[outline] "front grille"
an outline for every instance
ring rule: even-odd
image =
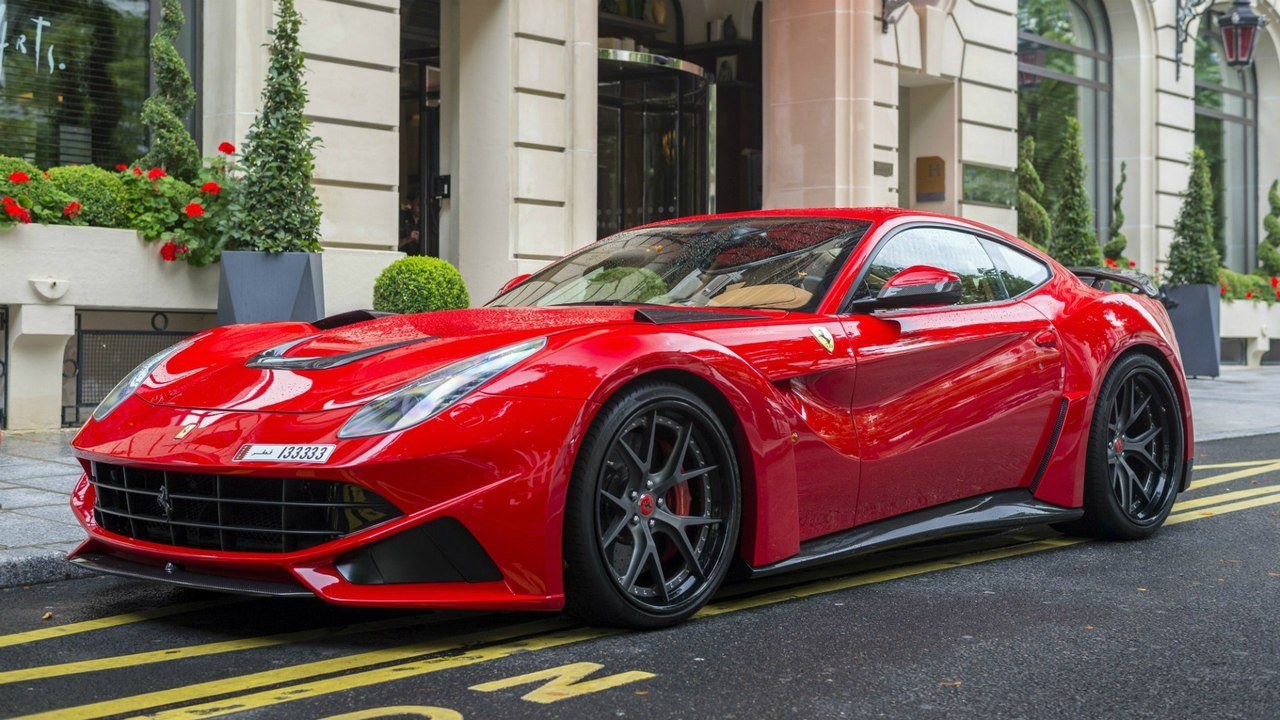
[[[400,512],[384,498],[361,486],[337,481],[217,475],[144,469],[104,463],[92,463],[90,480],[96,488],[95,520],[106,531],[136,539],[183,547],[251,552],[288,552],[308,548],[399,516]]]

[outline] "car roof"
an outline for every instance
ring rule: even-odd
[[[963,224],[1005,238],[1011,237],[1007,232],[970,219],[922,210],[887,206],[865,206],[861,207],[796,208],[785,208],[698,215],[662,220],[643,225],[638,228],[657,227],[680,223],[705,221],[781,217],[808,218],[836,218],[867,221],[877,226],[886,221],[905,217],[918,218],[925,220],[933,219]]]

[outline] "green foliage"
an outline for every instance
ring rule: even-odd
[[[436,257],[404,257],[384,269],[375,282],[373,304],[376,311],[400,313],[415,313],[468,307],[470,303],[468,293],[461,274],[449,263]]]
[[[1127,179],[1127,168],[1126,163],[1122,161],[1120,167],[1120,178],[1114,190],[1112,209],[1112,219],[1109,228],[1109,237],[1103,248],[1103,255],[1108,259],[1124,265],[1128,264],[1122,255],[1127,246],[1127,240],[1122,233],[1125,217],[1122,207],[1123,203],[1123,192]]]
[[[1274,303],[1280,300],[1280,281],[1275,279],[1252,274],[1237,273],[1225,268],[1219,268],[1219,277],[1220,293],[1223,300],[1242,300],[1256,302]]]
[[[1274,276],[1280,276],[1280,181],[1273,181],[1268,193],[1269,213],[1262,219],[1266,235],[1259,245],[1259,257],[1260,265],[1267,275]]]
[[[141,165],[162,168],[176,177],[189,180],[194,177],[200,168],[200,152],[182,120],[193,107],[196,98],[191,76],[175,47],[185,21],[179,0],[163,0],[160,27],[151,42],[151,58],[155,76],[155,91],[144,103],[140,116],[151,132],[151,151],[138,161]]]
[[[298,39],[301,19],[292,0],[280,0],[270,53],[269,73],[262,97],[263,105],[246,138],[243,155],[243,179],[231,203],[227,242],[230,249],[275,252],[318,252],[321,209],[311,183],[315,162],[315,148],[319,140],[310,133],[310,124],[304,115],[308,94],[303,77],[304,58]]]
[[[1102,257],[1095,233],[1093,211],[1086,187],[1086,177],[1087,171],[1081,145],[1081,126],[1076,118],[1070,117],[1066,119],[1067,129],[1062,149],[1064,159],[1062,176],[1060,180],[1060,195],[1053,221],[1053,233],[1049,245],[1049,253],[1063,265],[1094,267],[1102,264]]]
[[[1041,249],[1047,249],[1050,240],[1052,224],[1043,202],[1045,187],[1034,165],[1035,151],[1035,139],[1027,135],[1020,144],[1017,174],[1018,180],[1017,203],[1018,225],[1018,235],[1024,240]]]
[[[125,188],[125,214],[127,226],[138,231],[146,241],[165,241],[160,254],[167,260],[182,260],[194,266],[202,266],[218,261],[224,247],[232,200],[238,188],[237,168],[232,158],[217,157],[206,159],[197,175],[195,185],[167,176],[153,177],[154,172],[131,168],[118,175]]]
[[[1168,282],[1174,285],[1197,284],[1212,284],[1219,280],[1220,255],[1215,245],[1214,228],[1213,197],[1206,154],[1198,147],[1194,147],[1191,157],[1191,171],[1187,188],[1182,195],[1182,205],[1175,223],[1174,239],[1170,247],[1168,262]]]
[[[50,181],[53,186],[82,206],[78,220],[90,226],[114,228],[127,226],[125,209],[127,205],[128,197],[123,179],[117,174],[92,165],[79,165],[51,168],[48,172]]]
[[[668,286],[658,274],[646,268],[619,266],[603,269],[589,276],[588,281],[604,292],[597,292],[594,288],[591,297],[595,297],[642,302],[667,294]]]
[[[29,214],[29,222],[44,224],[68,224],[72,221],[62,213],[71,199],[51,183],[38,168],[24,160],[0,155],[0,199],[10,198],[0,210],[0,229],[21,223]],[[7,211],[9,207],[20,208],[12,212]],[[24,178],[25,182],[18,182],[14,178]]]
[[[136,169],[131,169],[120,174],[125,194],[124,214],[127,226],[137,231],[146,241],[169,240],[182,222],[184,207],[195,194],[194,189],[187,183],[167,175],[152,179],[147,172]]]

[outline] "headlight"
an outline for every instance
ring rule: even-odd
[[[176,344],[160,352],[145,361],[117,384],[104,398],[93,412],[92,417],[96,420],[101,420],[111,413],[114,409],[130,396],[143,384],[153,371],[162,365],[169,359],[190,345],[191,341],[187,340]]]
[[[344,439],[382,434],[403,430],[423,422],[437,415],[512,366],[542,349],[546,343],[546,338],[537,338],[448,365],[402,387],[372,400],[353,415],[338,432],[338,437]]]

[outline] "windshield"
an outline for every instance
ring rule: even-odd
[[[612,304],[644,304],[814,311],[849,254],[870,227],[869,222],[834,218],[743,218],[681,223],[624,232],[598,242],[543,269],[517,287],[493,300],[490,306],[534,306]]]

